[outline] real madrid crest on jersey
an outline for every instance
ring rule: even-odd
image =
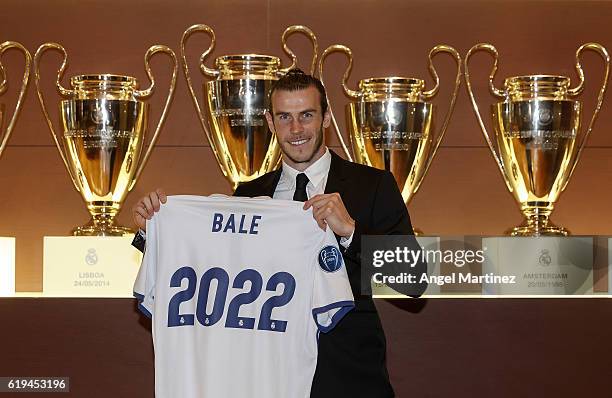
[[[319,253],[318,259],[320,267],[327,272],[334,272],[339,270],[342,266],[343,259],[341,254],[339,250],[334,246],[325,246]]]

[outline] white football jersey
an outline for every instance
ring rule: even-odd
[[[354,307],[353,298],[342,256],[331,228],[322,231],[313,218],[311,210],[303,211],[301,202],[260,198],[172,196],[147,224],[146,251],[133,289],[141,310],[152,318],[155,359],[155,389],[157,398],[277,398],[309,397],[316,365],[318,333],[330,331],[344,315]]]

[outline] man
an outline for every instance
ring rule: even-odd
[[[322,229],[331,228],[339,241],[355,299],[355,308],[329,333],[320,335],[317,364],[310,397],[320,398],[355,397],[394,397],[385,362],[386,344],[383,329],[372,299],[361,294],[360,279],[361,236],[367,234],[376,235],[393,234],[412,235],[413,231],[407,210],[393,176],[388,172],[346,161],[324,146],[324,130],[331,124],[324,86],[317,79],[295,68],[273,84],[270,92],[271,108],[265,115],[270,129],[276,136],[282,152],[282,168],[240,185],[233,194],[237,196],[270,196],[276,199],[299,200],[304,202],[304,209],[313,208],[313,216]],[[134,220],[141,229],[165,200],[164,191],[158,190],[143,198],[133,209]],[[144,243],[139,233],[133,244],[142,249]],[[426,265],[420,264],[420,271]]]

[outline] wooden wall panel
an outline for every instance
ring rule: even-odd
[[[167,44],[178,53],[181,34],[191,23],[209,23],[217,32],[217,46],[212,56],[234,53],[257,52],[281,56],[286,65],[279,38],[286,25],[305,24],[316,32],[321,50],[334,42],[352,47],[356,59],[350,83],[353,88],[359,78],[399,74],[424,78],[430,86],[425,57],[430,48],[442,42],[454,46],[463,56],[475,42],[487,41],[496,45],[501,55],[498,84],[504,76],[533,73],[559,73],[575,78],[573,55],[576,48],[585,41],[597,41],[612,49],[608,18],[612,11],[612,2],[567,1],[563,2],[533,1],[350,1],[195,1],[75,2],[64,0],[48,3],[10,0],[3,3],[0,40],[18,40],[33,52],[42,41],[62,42],[70,54],[67,76],[89,72],[131,73],[146,84],[142,60],[145,50],[153,43]],[[23,111],[0,164],[0,235],[17,236],[17,290],[39,290],[41,286],[42,236],[66,234],[72,227],[86,221],[86,208],[72,186],[57,154],[38,105],[32,80]],[[454,114],[442,146],[425,181],[409,208],[414,224],[430,234],[498,234],[522,220],[515,202],[506,190],[476,122],[463,82]],[[175,99],[156,150],[135,190],[129,195],[119,219],[124,224],[131,223],[129,209],[140,196],[159,185],[171,193],[230,193],[230,188],[219,171],[197,119],[182,73],[178,77]],[[606,182],[610,179],[612,150],[612,104],[605,103],[586,151],[565,194],[560,198],[553,220],[579,234],[611,234],[612,221],[606,210],[612,190]],[[342,126],[347,99],[337,85],[347,63],[340,55],[329,56],[325,75],[332,105]],[[595,54],[584,54],[586,76],[585,117],[593,107],[594,91],[603,73],[600,59]],[[436,100],[439,119],[446,110],[454,66],[449,56],[435,60],[443,85]],[[170,69],[168,62],[161,56],[152,63],[159,85],[152,103],[151,126],[158,117]],[[472,75],[485,111],[492,100],[486,92],[485,81],[491,64],[486,55],[474,57]],[[0,98],[10,109],[23,63],[18,52],[10,51],[2,58],[10,79],[9,94]],[[51,79],[60,59],[56,53],[43,59],[43,81],[51,107],[57,100]],[[299,57],[302,69],[307,69],[311,50],[308,40],[297,35],[288,42]],[[204,36],[194,37],[187,52],[194,61],[209,42]],[[327,144],[339,151],[339,143],[332,130],[327,132]]]
[[[575,83],[574,52],[584,42],[596,41],[612,49],[612,36],[608,27],[612,6],[611,2],[567,1],[562,2],[540,1],[413,1],[392,0],[383,2],[365,1],[330,1],[321,0],[309,2],[276,0],[271,4],[271,23],[279,29],[286,24],[301,23],[308,25],[320,36],[322,49],[337,42],[351,47],[355,58],[349,86],[355,88],[359,79],[382,76],[406,76],[424,78],[429,86],[433,84],[427,70],[427,54],[433,46],[443,43],[453,46],[463,57],[472,46],[480,41],[494,44],[500,52],[500,60],[496,83],[500,86],[504,77],[528,74],[559,74],[569,76]],[[463,82],[455,111],[444,146],[484,146],[485,142],[479,129]],[[338,86],[346,65],[343,55],[331,55],[324,76],[330,88],[330,101],[340,115],[347,100]],[[587,82],[586,109],[593,109],[594,89],[598,89],[603,75],[602,62],[597,55],[586,53],[583,61]],[[491,66],[491,60],[485,54],[473,57],[473,65],[470,71],[484,104],[493,102],[485,90]],[[607,103],[602,110],[600,121],[589,145],[612,146],[612,137],[609,133],[612,116],[612,105]],[[453,78],[453,65],[449,57],[439,56],[436,62],[444,88],[435,100],[446,110],[449,92],[447,87]]]
[[[213,27],[217,36],[217,47],[213,56],[231,53],[266,52],[266,1],[189,1],[167,2],[160,1],[104,2],[95,1],[75,2],[64,0],[42,5],[36,1],[11,1],[4,3],[2,13],[6,15],[0,28],[0,40],[18,40],[31,51],[32,56],[41,43],[52,41],[62,44],[67,49],[69,66],[62,84],[68,86],[68,77],[88,73],[112,73],[138,77],[141,87],[149,87],[143,61],[146,50],[153,44],[164,44],[172,48],[180,58],[179,44],[183,32],[192,24],[205,23]],[[175,100],[159,145],[190,146],[208,145],[202,133],[179,65]],[[33,79],[16,135],[11,141],[11,145],[51,145],[51,141],[36,96]],[[44,55],[41,65],[41,78],[44,86],[50,113],[53,117],[59,97],[53,86],[61,60],[59,53],[51,51]],[[158,54],[152,62],[153,71],[160,85],[151,102],[159,109],[163,104],[171,71],[168,59]],[[188,54],[192,60],[197,60],[209,43],[204,34],[193,37],[188,46]],[[13,62],[18,63],[19,57],[14,56],[5,64],[13,73]],[[151,116],[155,121],[159,116],[159,110],[153,109]],[[212,59],[207,64],[212,66]]]

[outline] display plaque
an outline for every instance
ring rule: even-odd
[[[518,237],[489,237],[482,240],[483,248],[486,254],[483,266],[483,275],[503,276],[513,279],[512,283],[483,283],[483,294],[528,296],[535,295],[577,296],[593,294],[593,237],[534,237],[530,238]]]
[[[15,237],[0,237],[0,297],[5,296],[13,296],[15,292]]]
[[[43,296],[68,297],[133,297],[133,284],[140,266],[142,254],[130,245],[133,235],[123,237],[44,237],[43,279]]]

